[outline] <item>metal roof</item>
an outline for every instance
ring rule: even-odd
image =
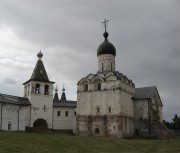
[[[49,79],[48,77],[43,63],[42,60],[38,60],[36,64],[35,68],[31,76],[32,81],[33,80],[40,81],[47,81],[48,83]]]
[[[107,54],[111,54],[115,56],[116,56],[116,50],[113,44],[108,41],[107,36],[108,38],[108,33],[106,32],[103,34],[105,38],[104,42],[100,44],[97,50],[97,56]]]
[[[77,107],[77,101],[72,101],[68,100],[64,101],[65,100],[59,100],[58,102],[56,101],[53,102],[53,106],[56,107],[71,107],[72,108]]]
[[[0,103],[7,103],[16,105],[20,105],[24,106],[31,105],[31,104],[28,98],[21,97],[9,95],[0,93]]]
[[[151,86],[149,87],[135,88],[135,92],[134,99],[145,99],[150,98],[154,91],[155,89],[156,91],[156,86]]]
[[[64,86],[63,87],[60,101],[58,96],[58,92],[57,88],[55,91],[56,91],[54,96],[53,103],[53,107],[71,107],[72,108],[77,107],[77,101],[67,100],[66,101],[66,96]]]
[[[45,69],[43,62],[40,58],[37,62],[33,72],[30,79],[24,83],[23,84],[23,85],[30,81],[34,81],[47,82],[53,83],[55,82],[49,81],[49,79]]]

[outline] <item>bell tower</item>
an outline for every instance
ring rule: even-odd
[[[24,97],[26,97],[30,100],[31,106],[30,114],[29,119],[29,127],[33,127],[38,128],[38,126],[50,129],[52,128],[52,120],[53,100],[53,86],[54,82],[50,81],[46,72],[42,59],[43,55],[40,50],[40,52],[37,55],[38,59],[35,67],[32,74],[30,79],[23,84],[24,86]]]

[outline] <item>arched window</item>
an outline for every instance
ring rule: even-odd
[[[8,122],[8,130],[11,130],[11,124],[12,126],[11,122]]]
[[[104,71],[104,64],[102,62],[102,71]]]
[[[100,111],[100,107],[96,107],[96,112],[99,113]]]
[[[110,114],[112,110],[111,111],[111,107],[110,106],[108,110],[109,112]]]
[[[49,85],[45,85],[44,91],[44,95],[49,95]]]
[[[88,91],[88,84],[85,84],[84,89],[84,91]]]
[[[100,131],[99,128],[95,128],[95,134],[99,134]]]
[[[40,94],[40,84],[36,84],[35,90],[35,94]]]
[[[59,111],[57,111],[57,117],[60,117],[61,112]]]
[[[98,83],[97,88],[97,90],[101,90],[101,83]]]

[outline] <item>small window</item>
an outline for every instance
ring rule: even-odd
[[[85,84],[84,91],[88,91],[88,84]]]
[[[109,113],[111,113],[111,107],[109,107]]]
[[[97,90],[101,90],[101,83],[98,83],[97,88]]]
[[[95,134],[99,134],[100,130],[99,132],[99,128],[96,128],[95,130]]]
[[[113,64],[111,62],[111,71],[113,71]]]
[[[36,94],[40,94],[40,84],[36,84],[35,93]]]
[[[98,106],[96,112],[99,113],[100,112],[100,108]]]
[[[11,130],[11,123],[9,121],[8,126],[8,130]]]
[[[49,95],[49,85],[45,85],[44,91],[44,95]]]
[[[57,116],[60,117],[61,112],[59,111],[57,111]]]
[[[76,116],[76,111],[74,111],[74,115]]]
[[[65,111],[65,117],[68,117],[68,111]]]
[[[112,90],[115,91],[116,89],[116,87],[113,87]]]

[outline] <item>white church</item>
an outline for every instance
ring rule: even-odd
[[[24,97],[19,97],[0,93],[0,130],[9,131],[20,131],[42,129],[62,131],[70,131],[78,135],[87,136],[114,136],[122,138],[136,136],[149,136],[172,135],[162,123],[163,119],[162,106],[163,108],[162,102],[157,89],[155,86],[136,88],[134,83],[128,77],[116,70],[116,64],[115,60],[116,54],[116,50],[113,44],[108,41],[108,33],[105,25],[104,42],[100,44],[97,50],[98,66],[96,75],[91,73],[77,82],[77,101],[66,100],[65,90],[63,86],[61,98],[59,99],[57,88],[53,86],[55,82],[49,80],[47,73],[42,60],[43,55],[40,51],[37,55],[38,59],[35,67],[29,80],[24,83]]]
[[[65,89],[63,88],[62,92],[61,99],[59,99],[57,88],[53,97],[53,89],[54,91],[53,84],[56,82],[50,81],[47,74],[42,60],[43,55],[40,51],[37,55],[38,59],[32,75],[30,79],[24,83],[23,82],[24,88],[24,97],[20,97],[9,95],[4,94],[0,94],[0,130],[21,131],[29,130],[33,128],[34,129],[43,129],[56,130],[73,131],[75,134],[76,124],[76,111],[77,101],[72,101],[66,100]]]

